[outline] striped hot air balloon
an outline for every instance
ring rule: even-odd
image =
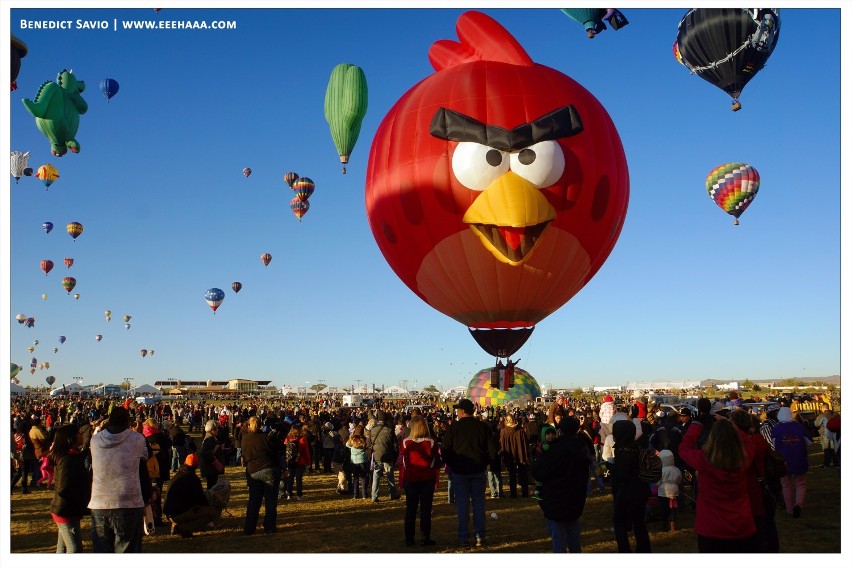
[[[706,190],[715,203],[726,212],[735,217],[734,225],[739,225],[739,218],[752,202],[757,194],[760,184],[760,178],[756,169],[748,164],[736,162],[719,165],[711,171],[706,180]]]

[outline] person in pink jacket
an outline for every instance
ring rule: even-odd
[[[748,492],[748,473],[751,466],[751,460],[738,429],[730,420],[717,416],[703,448],[695,447],[704,427],[700,422],[692,422],[683,438],[679,447],[679,455],[684,462],[696,471],[701,482],[701,490],[698,495],[694,530],[697,534],[699,553],[720,553],[753,552],[758,550],[757,535]]]

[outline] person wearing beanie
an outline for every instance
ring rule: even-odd
[[[198,454],[192,453],[187,455],[183,464],[179,468],[171,480],[166,493],[163,506],[163,513],[171,522],[171,534],[177,534],[184,538],[191,538],[194,532],[212,528],[220,518],[220,514],[216,508],[211,506],[203,489],[201,480],[196,473],[200,460]]]
[[[771,435],[774,448],[782,454],[786,460],[787,474],[781,478],[782,490],[787,513],[796,518],[800,517],[807,488],[808,454],[807,447],[814,443],[805,426],[794,420],[790,407],[781,407],[778,411],[777,418],[779,423],[772,429]]]
[[[651,552],[651,545],[645,521],[645,506],[650,495],[649,484],[641,480],[638,475],[640,455],[637,439],[637,426],[632,420],[624,419],[616,421],[612,424],[612,433],[615,454],[612,469],[612,487],[614,504],[613,511],[613,525],[619,553],[631,551],[628,532],[632,529],[636,543],[636,552]]]
[[[612,396],[607,395],[603,399],[599,412],[601,426],[600,433],[601,438],[604,439],[611,434],[611,429],[610,427],[611,421],[616,412],[615,404]]]
[[[398,456],[398,441],[393,431],[393,424],[386,424],[387,417],[386,412],[379,410],[376,415],[376,422],[367,437],[368,442],[367,446],[372,455],[374,465],[373,469],[372,492],[372,503],[379,502],[379,489],[382,477],[386,477],[391,501],[400,499],[398,488],[395,480],[394,473]]]
[[[594,461],[591,445],[576,435],[580,426],[578,419],[569,416],[564,418],[560,423],[561,436],[554,437],[555,432],[548,426],[542,429],[542,437],[546,442],[547,447],[531,466],[530,473],[538,483],[538,503],[545,517],[552,542],[552,552],[557,553],[581,553],[580,528],[580,520],[586,501],[586,489],[589,467]]]

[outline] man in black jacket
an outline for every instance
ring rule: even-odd
[[[552,441],[531,466],[531,475],[541,483],[539,504],[545,516],[552,540],[552,552],[557,553],[565,553],[566,549],[572,553],[581,553],[579,520],[586,502],[589,467],[593,460],[592,450],[577,434],[579,427],[579,421],[570,415],[561,419],[560,426],[561,436]]]
[[[473,508],[473,520],[477,547],[485,546],[485,504],[486,470],[491,460],[498,452],[497,440],[492,436],[489,425],[475,417],[473,402],[467,399],[461,399],[455,406],[458,420],[452,423],[444,436],[442,444],[442,455],[451,472],[453,489],[455,493],[458,523],[457,528],[457,537],[460,545],[464,548],[470,548],[469,520],[471,504]]]
[[[196,453],[188,455],[185,461],[172,478],[166,493],[163,512],[172,522],[171,533],[180,535],[184,538],[192,537],[192,531],[196,531],[213,528],[220,515],[216,508],[210,506],[205,492],[202,487],[202,482],[195,472],[200,462]]]
[[[398,454],[398,446],[392,423],[387,423],[388,417],[385,412],[380,410],[376,414],[376,421],[369,433],[367,447],[372,453],[373,463],[372,502],[378,502],[381,477],[386,476],[391,500],[396,500],[400,498],[399,492],[394,477],[394,471]]]

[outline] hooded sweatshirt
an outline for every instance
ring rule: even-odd
[[[668,498],[678,497],[679,493],[679,488],[682,478],[682,472],[675,465],[675,458],[673,452],[667,449],[665,449],[659,452],[659,456],[662,463],[661,480],[658,487],[658,496]]]
[[[90,446],[92,458],[92,467],[93,479],[91,500],[88,505],[88,509],[106,509],[141,508],[145,506],[140,487],[139,462],[148,458],[145,438],[139,433],[129,429],[114,434],[105,429],[100,431],[92,437]]]

